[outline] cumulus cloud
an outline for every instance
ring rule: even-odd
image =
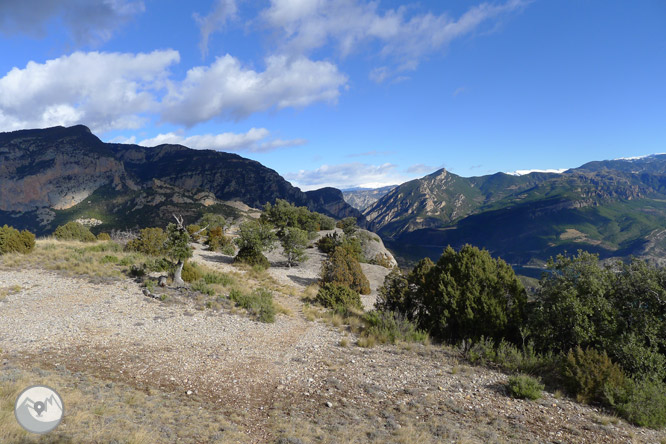
[[[211,12],[207,15],[203,17],[196,13],[194,14],[194,18],[198,25],[200,30],[201,38],[199,45],[200,50],[203,58],[207,57],[208,53],[208,43],[210,35],[222,29],[226,25],[227,21],[235,17],[237,13],[237,9],[236,0],[217,0]]]
[[[169,66],[180,61],[179,53],[171,49],[143,54],[78,52],[42,63],[29,62],[24,69],[14,68],[0,79],[0,125],[4,130],[31,127],[42,127],[83,123],[100,132],[116,129],[138,128],[146,121],[142,113],[155,112],[160,107],[155,94],[166,85]]]
[[[310,60],[304,57],[292,59],[285,56],[271,56],[266,59],[266,69],[262,72],[243,67],[240,61],[229,55],[217,58],[210,66],[201,66],[190,69],[183,82],[172,84],[164,101],[163,119],[170,122],[189,126],[218,117],[224,119],[242,119],[254,113],[271,109],[281,109],[289,107],[304,107],[318,101],[335,102],[339,95],[339,90],[347,81],[347,77],[339,72],[336,66],[328,62]]]
[[[20,34],[26,34],[37,37],[43,37],[50,22],[60,18],[77,44],[90,44],[101,43],[109,40],[116,29],[139,13],[143,12],[145,8],[142,1],[112,0],[9,0],[0,2],[0,32],[7,35]]]
[[[358,0],[271,0],[271,6],[263,12],[263,18],[272,26],[280,30],[284,52],[305,54],[329,44],[336,47],[342,57],[347,56],[363,44],[378,44],[378,55],[395,60],[394,67],[381,66],[372,71],[369,78],[380,83],[397,72],[415,69],[422,58],[428,54],[444,49],[451,41],[477,30],[481,24],[523,6],[527,2],[523,0],[511,0],[499,5],[485,3],[471,8],[457,19],[445,14],[438,15],[430,13],[410,14],[411,8],[403,7],[379,11],[379,2]]]
[[[361,163],[349,163],[334,165],[325,165],[313,170],[303,170],[285,174],[284,177],[303,190],[311,190],[326,187],[333,187],[343,189],[356,187],[371,188],[376,188],[405,182],[408,178],[398,172],[395,165],[388,163],[377,165],[373,165]]]
[[[233,133],[229,132],[218,134],[209,134],[189,136],[187,137],[177,133],[172,132],[164,134],[160,134],[153,138],[143,140],[137,143],[139,145],[151,147],[163,144],[177,144],[186,146],[195,149],[209,149],[221,151],[267,152],[283,147],[303,145],[308,142],[303,139],[284,140],[276,138],[269,138],[270,132],[264,128],[252,128],[245,133]]]

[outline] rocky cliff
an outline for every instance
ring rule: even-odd
[[[274,171],[257,162],[237,155],[209,150],[194,150],[180,145],[165,145],[149,148],[133,145],[103,143],[84,126],[74,126],[0,133],[0,222],[35,227],[30,221],[39,221],[40,231],[49,229],[59,211],[73,211],[80,206],[97,202],[96,212],[113,212],[109,202],[133,202],[135,207],[142,201],[141,194],[150,193],[153,206],[160,205],[154,199],[166,198],[154,189],[156,183],[171,187],[170,195],[180,195],[184,200],[175,203],[170,197],[170,204],[192,213],[195,206],[204,205],[193,196],[208,192],[208,201],[238,201],[255,208],[279,198],[337,218],[354,216],[363,221],[362,214],[345,202],[339,190],[329,189],[306,193],[293,186]],[[118,217],[115,223],[122,224],[122,218]],[[106,203],[109,208],[101,208]]]

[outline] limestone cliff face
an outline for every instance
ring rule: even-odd
[[[393,185],[374,189],[363,189],[365,188],[355,189],[343,190],[343,196],[345,201],[353,207],[362,212],[397,186]]]
[[[79,205],[99,189],[133,192],[154,187],[156,182],[183,190],[168,205],[176,205],[176,210],[197,204],[212,205],[218,200],[237,201],[256,208],[280,198],[338,218],[352,215],[363,219],[359,212],[345,203],[340,192],[328,190],[307,194],[294,187],[276,172],[256,162],[237,155],[209,150],[194,150],[180,145],[163,145],[152,148],[130,145],[103,143],[82,125],[68,128],[57,127],[40,130],[26,130],[0,134],[0,211],[19,214],[38,210],[40,220],[53,219],[51,211],[63,210]],[[189,195],[200,195],[201,199],[194,199]]]
[[[23,131],[1,134],[0,139],[0,210],[16,212],[30,211],[41,208],[67,209],[81,202],[99,187],[110,184],[119,189],[124,186],[133,186],[132,180],[128,180],[122,164],[113,157],[111,152],[105,152],[98,139],[90,134],[87,129],[74,127],[70,133],[55,131],[56,135],[44,139],[39,131]],[[89,149],[88,144],[92,144],[94,149]]]

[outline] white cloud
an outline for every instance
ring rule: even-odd
[[[303,190],[311,190],[326,187],[333,187],[342,189],[355,187],[370,188],[375,188],[402,183],[410,179],[398,172],[395,165],[388,163],[377,165],[373,165],[361,163],[349,163],[334,165],[324,165],[314,170],[305,170],[284,174],[285,178]]]
[[[9,35],[18,34],[27,34],[33,36],[42,37],[46,35],[46,30],[51,21],[59,19],[64,23],[76,44],[92,44],[105,42],[111,38],[115,29],[146,9],[142,1],[112,0],[3,0],[0,4],[0,33]]]
[[[228,20],[236,17],[237,9],[236,0],[216,0],[213,10],[207,15],[203,17],[195,13],[194,17],[199,27],[201,35],[199,46],[203,59],[208,55],[208,42],[211,34],[220,30],[225,26]]]
[[[254,113],[275,108],[304,107],[318,101],[335,102],[339,95],[339,90],[347,81],[347,77],[339,72],[336,66],[328,62],[310,60],[304,57],[292,59],[282,56],[271,56],[266,59],[266,68],[262,73],[243,67],[238,59],[228,55],[218,58],[208,67],[201,66],[190,69],[183,82],[172,84],[164,101],[163,120],[189,126],[218,117],[224,119],[242,119]]]
[[[453,40],[474,32],[485,22],[522,7],[528,0],[511,0],[499,5],[485,3],[471,8],[456,20],[445,14],[436,15],[431,13],[409,14],[413,8],[402,6],[396,9],[379,10],[379,1],[347,0],[271,0],[271,6],[261,14],[269,24],[281,31],[283,51],[293,54],[305,54],[330,44],[336,47],[341,56],[345,57],[363,45],[379,44],[378,54],[394,61],[394,67],[381,66],[370,73],[371,79],[379,83],[401,71],[414,70],[425,55],[444,49]]]
[[[160,134],[153,138],[143,140],[137,143],[139,145],[152,147],[163,144],[177,144],[186,146],[195,149],[209,149],[223,151],[267,152],[283,147],[303,145],[308,141],[301,139],[286,140],[278,139],[269,139],[270,133],[266,128],[251,128],[247,133],[233,133],[229,132],[218,134],[210,134],[187,136],[172,132],[164,134]]]
[[[114,129],[138,128],[146,122],[142,113],[155,112],[160,107],[155,94],[165,86],[169,66],[180,61],[179,53],[171,49],[144,54],[78,52],[42,63],[29,62],[24,69],[14,68],[0,79],[0,127],[5,130],[60,125],[64,126],[81,123],[88,125],[95,131],[103,132]]]

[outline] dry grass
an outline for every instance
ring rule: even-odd
[[[11,253],[0,256],[0,265],[7,268],[38,268],[59,271],[71,276],[82,276],[119,278],[124,276],[123,271],[127,269],[129,265],[139,263],[148,257],[137,253],[122,252],[122,247],[113,242],[104,242],[86,243],[74,241],[58,241],[47,237],[47,239],[38,239],[34,251],[28,254]],[[109,261],[110,257],[117,258],[114,262]]]
[[[18,293],[22,290],[22,287],[18,285],[12,285],[14,286],[4,287],[0,287],[0,301],[1,301],[7,297],[7,296]]]
[[[220,412],[211,410],[208,406],[195,400],[178,398],[172,394],[150,390],[138,390],[129,386],[64,371],[25,370],[15,367],[0,374],[0,443],[83,443],[90,444],[111,442],[145,444],[177,442],[191,443],[200,442],[245,442],[248,438]],[[14,403],[19,393],[25,388],[35,384],[43,384],[55,388],[61,396],[65,405],[65,416],[57,429],[46,435],[29,434],[18,425],[13,414]]]

